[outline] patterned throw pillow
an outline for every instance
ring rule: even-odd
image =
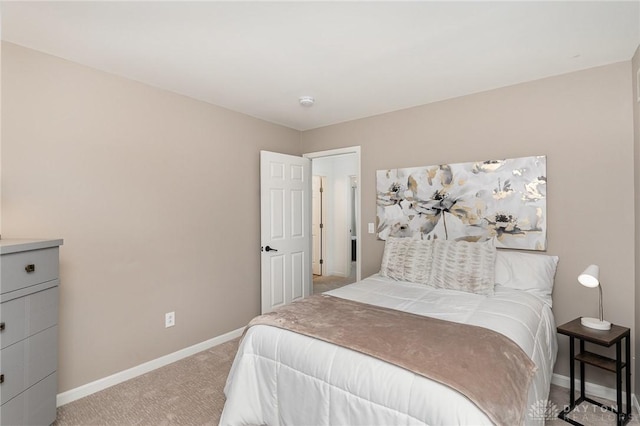
[[[405,255],[404,268],[404,280],[416,283],[425,284],[429,284],[432,266],[433,244],[433,240],[412,240]]]
[[[385,244],[381,266],[380,275],[397,280],[404,280],[404,264],[407,251],[412,240],[407,238],[388,237]]]
[[[416,240],[409,238],[388,237],[386,241],[381,266],[380,275],[397,280],[408,281],[416,283],[428,284],[430,278],[432,259],[432,241],[428,240]]]
[[[478,243],[459,241],[448,241],[436,240],[433,246],[433,261],[431,269],[430,283],[433,287],[463,291],[483,295],[492,295],[494,291],[495,280],[494,279],[495,271],[496,249],[493,241]]]

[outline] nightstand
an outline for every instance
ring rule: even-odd
[[[566,417],[577,405],[584,401],[591,403],[613,412],[617,415],[617,425],[622,426],[630,420],[631,408],[631,394],[630,390],[631,374],[629,365],[630,359],[630,328],[612,325],[610,330],[605,331],[588,328],[581,325],[580,317],[557,328],[557,333],[569,336],[570,340],[570,405],[558,415],[559,418],[575,425],[583,426],[579,423]],[[616,374],[616,408],[607,406],[585,396],[585,363]],[[616,346],[616,358],[614,359],[596,354],[585,350],[585,342],[605,347],[611,347],[614,343]],[[580,362],[580,397],[575,401],[575,361]],[[622,369],[625,369],[626,411],[622,412]],[[575,339],[579,339],[580,353],[576,355],[574,343]],[[625,357],[623,363],[622,356],[622,344],[625,340]]]

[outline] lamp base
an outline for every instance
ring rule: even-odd
[[[581,324],[586,327],[599,330],[610,330],[611,328],[611,323],[607,321],[602,320],[602,321],[596,318],[582,317],[581,320]]]

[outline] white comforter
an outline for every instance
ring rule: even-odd
[[[287,425],[483,425],[492,423],[476,406],[457,391],[398,367],[360,353],[288,331],[267,326],[256,326],[249,329],[241,344],[224,388],[227,399],[221,419],[220,425],[246,425],[250,424]],[[527,424],[545,424],[541,407],[546,401],[557,350],[554,320],[549,306],[533,294],[496,286],[496,295],[489,297],[395,281],[375,275],[360,282],[326,293],[339,297],[441,319],[485,327],[506,335],[518,344],[531,358],[538,368],[529,392],[527,411]]]

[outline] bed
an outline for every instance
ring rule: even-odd
[[[227,398],[220,425],[268,424],[273,425],[389,425],[411,424],[442,425],[488,425],[497,423],[465,395],[438,381],[358,351],[277,327],[256,324],[246,330],[224,389]],[[524,413],[524,424],[544,424],[548,408],[547,400],[557,349],[554,319],[551,310],[551,294],[558,257],[514,251],[491,251],[477,243],[439,245],[430,243],[389,240],[386,244],[380,273],[353,284],[325,293],[332,297],[456,323],[482,327],[497,332],[513,341],[535,363],[535,371],[526,392],[526,404],[521,409]],[[492,280],[488,290],[468,289],[469,273],[475,284]],[[467,257],[469,250],[489,252],[479,260]],[[411,253],[406,244],[418,245],[420,253]],[[456,280],[467,281],[465,290],[458,287],[460,283],[446,284]],[[451,358],[455,360],[458,354],[452,353]],[[444,258],[437,254],[446,251]]]

